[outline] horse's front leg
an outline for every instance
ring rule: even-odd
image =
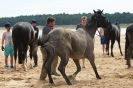
[[[25,44],[24,47],[22,54],[24,55],[22,55],[23,59],[23,63],[24,71],[27,71],[27,56],[28,44]]]
[[[115,42],[115,38],[114,40],[111,40],[111,56],[114,57],[113,51],[113,47]]]
[[[106,44],[106,52],[108,56],[109,54],[109,47],[110,41],[108,39],[108,42]]]

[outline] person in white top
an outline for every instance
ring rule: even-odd
[[[104,55],[104,52],[106,49],[107,38],[106,37],[104,34],[104,28],[100,27],[98,29],[98,33],[99,31],[101,41],[103,53]]]
[[[5,26],[6,32],[3,33],[2,40],[2,47],[1,48],[3,52],[4,50],[5,60],[5,67],[9,67],[8,62],[8,57],[10,54],[10,62],[11,66],[10,64],[11,68],[13,68],[13,58],[14,52],[13,47],[12,36],[12,32],[10,32],[11,26],[11,24],[10,23],[6,23]]]

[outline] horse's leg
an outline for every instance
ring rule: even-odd
[[[27,63],[25,59],[27,59],[27,54],[28,44],[25,44],[23,48],[23,59],[24,57],[23,64],[24,70],[27,71]]]
[[[44,62],[43,60],[42,68],[40,76],[40,80],[45,80],[46,76],[47,78],[47,73],[45,67],[46,61]]]
[[[106,47],[106,52],[108,56],[109,54],[109,42],[107,42]]]
[[[51,74],[51,67],[54,57],[53,56],[49,56],[47,59],[45,66],[49,79],[49,83],[52,84],[54,84]]]
[[[27,64],[25,60],[23,64],[24,71],[27,71]]]
[[[53,51],[55,51],[53,47],[49,46],[48,46],[45,48],[47,56],[46,61],[45,68],[47,72],[49,78],[49,82],[50,84],[54,84],[51,74],[51,66],[55,56],[55,52]]]
[[[81,71],[81,67],[78,59],[73,59],[74,62],[77,68],[77,70],[74,74],[69,76],[69,78],[73,78],[73,80],[80,71]]]
[[[43,47],[40,47],[40,50],[42,54],[43,63],[41,72],[40,76],[40,80],[45,80],[46,76],[47,78],[47,73],[45,68],[46,60],[47,60],[46,57],[46,55],[47,57],[46,52]]]
[[[111,39],[111,56],[114,57],[113,51],[113,47],[115,42],[115,39]]]
[[[30,51],[29,49],[30,57],[30,68],[33,68],[32,63],[32,48],[33,48],[31,44],[30,46]]]
[[[106,45],[106,50],[108,56],[109,54],[109,49],[110,41],[108,41]]]
[[[14,57],[15,65],[15,69],[16,71],[16,66],[17,54],[17,46],[18,45],[14,44]]]
[[[132,51],[130,50],[130,46],[129,49],[127,51],[127,59],[126,57],[128,68],[132,67],[131,66],[131,62],[130,59],[132,55]]]
[[[30,58],[31,58],[30,62],[31,68],[33,67],[37,67],[38,65],[38,58],[37,53],[38,47],[36,43],[34,43],[30,45]],[[32,66],[32,56],[34,60],[34,66]],[[35,41],[34,40],[34,42],[35,42]]]
[[[63,77],[68,85],[72,85],[72,84],[68,78],[65,72],[65,68],[68,62],[69,58],[70,57],[64,56],[62,58],[61,56],[61,61],[59,66],[58,69],[61,73]]]
[[[127,58],[127,50],[129,46],[129,41],[127,33],[126,32],[125,43],[125,61]]]
[[[95,59],[94,53],[89,53],[87,56],[87,58],[89,61],[95,73],[97,79],[101,79],[101,78],[98,73],[97,70],[96,66],[94,61]]]
[[[123,57],[123,54],[121,48],[120,42],[120,38],[117,39],[117,40],[120,52]]]

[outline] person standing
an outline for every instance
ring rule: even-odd
[[[77,25],[76,30],[79,28],[84,28],[82,29],[86,30],[87,18],[87,16],[82,16],[81,19],[81,23]],[[83,57],[82,62],[83,63],[82,67],[85,68],[85,59]]]
[[[8,60],[9,54],[10,56],[10,65],[11,63],[10,68],[13,68],[13,58],[14,52],[13,47],[12,36],[12,32],[10,31],[11,29],[11,25],[8,21],[5,25],[5,27],[6,31],[3,33],[2,40],[2,44],[1,48],[3,52],[4,50],[5,60],[5,66],[6,68],[9,67]]]
[[[32,27],[33,25],[34,30],[35,38],[32,45],[31,46],[30,53],[30,57],[31,59],[33,55],[34,61],[34,66],[32,67],[37,67],[38,65],[38,57],[37,53],[38,47],[38,39],[39,29],[38,29],[36,20],[32,20],[31,23]]]
[[[99,35],[100,33],[100,38],[102,47],[103,53],[103,55],[106,49],[106,47],[107,39],[104,33],[104,28],[100,27],[98,29]]]
[[[47,21],[46,26],[45,25],[42,31],[42,41],[44,44],[48,36],[48,33],[54,29],[55,23],[55,19],[52,17],[48,17]],[[58,57],[55,57],[55,58],[52,64],[51,69],[51,74],[57,76],[61,76],[56,72],[56,68],[58,63]],[[47,75],[47,73],[45,69],[42,69],[42,70],[41,74],[40,79],[45,79]],[[40,48],[41,50],[44,63],[46,59],[45,53],[44,55],[45,52],[45,49],[43,47]]]

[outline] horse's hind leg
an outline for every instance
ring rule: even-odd
[[[16,66],[17,54],[17,46],[18,45],[14,44],[14,57],[15,65],[15,69],[16,71]]]
[[[87,57],[87,58],[89,61],[95,73],[97,79],[101,79],[101,78],[98,73],[97,70],[96,66],[94,61],[95,59],[94,53],[89,53]]]
[[[40,47],[40,50],[42,54],[43,63],[41,72],[40,76],[40,80],[45,80],[47,76],[47,73],[45,68],[46,60],[47,60],[46,57],[46,52],[44,48],[42,47]]]
[[[123,54],[121,48],[120,42],[120,38],[118,39],[117,40],[118,44],[121,55],[123,56]]]
[[[130,59],[132,55],[132,52],[129,48],[127,51],[127,59],[126,57],[128,68],[132,67],[131,66],[131,62]]]
[[[69,57],[65,56],[63,57],[61,57],[61,61],[59,66],[58,69],[61,73],[63,77],[68,85],[72,85],[72,84],[68,78],[65,72],[65,69],[69,59]]]
[[[24,57],[23,64],[24,70],[27,71],[27,63],[26,58],[27,60],[27,54],[28,44],[25,44],[24,47],[22,54],[23,52],[23,59]]]
[[[74,62],[77,68],[77,70],[74,74],[69,76],[69,78],[75,78],[77,74],[81,71],[81,67],[78,59],[73,59]]]
[[[115,42],[115,39],[112,39],[111,42],[111,56],[114,57],[113,51],[113,47]]]
[[[30,47],[29,54],[30,52],[29,56],[30,54],[30,68],[32,69],[33,68],[32,63],[32,59],[33,53],[32,55],[33,48],[31,44]]]

